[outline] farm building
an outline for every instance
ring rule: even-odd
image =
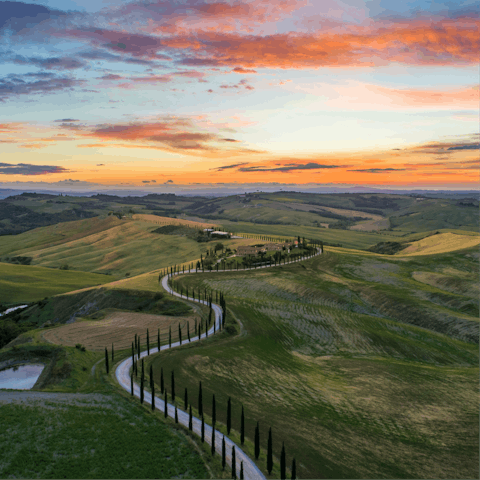
[[[212,236],[217,236],[226,238],[230,238],[231,234],[229,232],[217,231],[213,231],[209,234]]]

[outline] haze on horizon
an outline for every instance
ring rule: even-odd
[[[104,0],[33,0],[29,2],[0,1],[0,16],[2,71],[0,78],[0,188],[19,188],[27,185],[138,188],[178,185],[264,184],[364,186],[388,188],[421,188],[442,189],[477,188],[479,179],[478,89],[479,3],[470,1],[452,2],[361,0],[309,2],[305,0],[231,1],[210,0],[134,1]]]

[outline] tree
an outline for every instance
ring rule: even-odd
[[[167,391],[165,388],[164,399],[164,417],[166,418],[168,415],[168,398]]]
[[[269,474],[270,475],[273,468],[273,461],[272,442],[272,433],[271,428],[270,426],[269,433],[268,441],[267,456],[267,470]]]
[[[225,436],[223,436],[222,443],[222,470],[225,470],[226,458],[226,449],[225,440]]]
[[[286,480],[286,467],[285,462],[286,464],[285,451],[284,442],[282,442],[282,447],[280,463],[280,477],[282,480]]]
[[[164,380],[163,371],[163,367],[161,367],[161,373],[160,384],[161,392],[163,395],[164,391]]]
[[[131,394],[133,397],[134,393],[134,387],[133,376],[133,372],[132,370],[131,377]]]
[[[140,393],[140,401],[142,405],[144,401],[144,378],[142,374],[141,378]]]
[[[175,407],[175,423],[178,423],[178,412],[176,404]]]
[[[158,329],[157,334],[157,343],[158,351],[160,351],[160,329]]]
[[[184,405],[185,411],[187,410],[188,400],[187,386],[186,388],[185,386],[184,401]]]
[[[236,479],[236,463],[235,450],[235,446],[232,446],[232,479]]]
[[[136,360],[134,364],[135,372],[135,376],[137,379],[138,375],[138,361]]]
[[[296,479],[296,464],[295,459],[294,457],[292,461],[291,474],[291,479],[294,480]]]
[[[213,426],[212,430],[211,445],[211,451],[212,457],[215,453],[215,429]]]
[[[106,372],[108,375],[109,371],[109,366],[108,351],[106,347],[105,348],[105,358]]]
[[[180,323],[178,324],[178,328],[179,342],[181,346],[182,343],[182,334],[181,330]]]
[[[188,341],[191,342],[190,335],[189,325],[189,321],[187,319],[187,333]]]
[[[193,423],[192,408],[190,404],[189,413],[189,430],[192,431],[193,427]]]
[[[243,462],[242,460],[240,467],[240,480],[244,480],[243,464]]]
[[[171,334],[171,325],[169,328],[169,348],[171,348],[172,341]]]
[[[205,435],[205,427],[204,418],[202,414],[201,434],[201,439],[202,443],[204,443]]]
[[[258,460],[260,452],[260,447],[259,428],[259,423],[257,420],[257,423],[255,431],[255,459]]]
[[[134,345],[132,341],[132,366],[135,360],[135,356]]]
[[[228,436],[230,434],[231,426],[231,398],[229,397],[227,405],[227,432]]]
[[[175,387],[174,376],[174,372],[172,369],[171,376],[171,387],[172,401],[175,402]]]
[[[212,422],[214,428],[216,421],[216,407],[215,398],[215,394],[213,394],[212,405]]]
[[[198,405],[199,415],[203,416],[203,409],[202,392],[202,387],[201,380],[199,384],[199,388]]]
[[[147,327],[147,355],[150,355],[150,348],[149,335],[149,331]]]
[[[243,446],[244,442],[244,408],[242,404],[241,422],[241,433],[240,431],[241,437],[241,443]]]
[[[151,405],[152,411],[155,411],[155,393],[153,381],[151,385],[151,390],[152,400]]]
[[[140,336],[138,336],[138,346],[137,350],[138,354],[138,359],[140,359],[141,349],[141,343]]]

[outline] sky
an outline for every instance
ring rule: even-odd
[[[479,184],[479,95],[480,3],[471,1],[325,0],[171,0],[122,1],[118,0],[32,0],[28,2],[0,1],[0,188],[37,184],[60,188],[66,185],[157,190],[165,187],[232,184],[239,185],[358,185],[383,188],[476,189]]]

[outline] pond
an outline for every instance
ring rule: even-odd
[[[25,365],[19,365],[0,371],[0,389],[11,389],[28,390],[33,387],[44,368],[44,365],[40,364],[29,364]]]

